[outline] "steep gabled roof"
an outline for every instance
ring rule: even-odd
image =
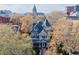
[[[46,18],[44,21],[40,21],[35,24],[33,24],[32,31],[32,32],[36,32],[39,33],[43,30],[47,30],[45,29],[51,26]]]
[[[47,19],[46,20],[46,26],[49,26],[47,27],[51,26]]]
[[[42,22],[38,22],[37,24],[33,26],[32,31],[32,32],[36,32],[40,33],[43,29],[42,24],[44,23]]]
[[[40,12],[37,12],[36,6],[34,5],[32,12],[33,12],[33,16],[44,16],[44,13]]]
[[[47,19],[45,19],[43,25],[42,26],[46,28],[50,27],[51,26]]]
[[[36,6],[34,4],[33,11],[33,16],[37,16],[38,15],[37,12]]]

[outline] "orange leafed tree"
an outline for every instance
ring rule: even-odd
[[[20,28],[21,32],[29,32],[30,27],[32,22],[32,16],[30,15],[26,15],[28,16],[22,16],[24,17],[20,18],[21,30]]]
[[[65,34],[69,32],[73,30],[72,29],[73,23],[68,20],[64,17],[62,18],[61,18],[57,21],[56,22],[53,26],[52,30],[53,28],[52,37],[52,38],[49,44],[48,50],[45,52],[48,54],[58,54],[57,51],[57,43],[58,45],[61,41],[62,43],[65,38],[64,35],[67,35]]]

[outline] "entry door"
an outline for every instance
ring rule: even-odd
[[[46,47],[46,45],[47,47],[46,42],[42,42],[42,47]]]

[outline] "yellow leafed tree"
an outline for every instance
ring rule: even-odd
[[[61,42],[65,39],[64,35],[65,35],[71,31],[72,31],[72,29],[73,23],[65,18],[66,17],[61,18],[57,21],[56,22],[53,26],[52,30],[53,28],[52,37],[52,38],[49,44],[48,50],[45,52],[48,54],[58,54],[57,51],[57,47],[59,43],[60,45],[60,41]]]
[[[11,25],[3,24],[1,25],[0,23],[0,54],[3,55],[21,55],[25,54],[23,55],[27,54],[25,55],[30,54],[34,54],[35,53],[33,49],[32,48],[32,42],[30,36],[26,34],[20,34],[20,33],[15,31],[12,27]]]

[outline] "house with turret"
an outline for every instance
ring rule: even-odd
[[[50,34],[49,34],[51,30],[51,26],[49,22],[46,18],[45,16],[44,18],[42,19],[37,21],[32,24],[31,35],[32,40],[33,44],[33,47],[37,49],[38,49],[37,54],[43,54],[43,49],[46,49],[48,47],[48,43],[50,40]],[[41,16],[39,15],[46,16],[43,14],[45,13],[41,13],[37,12],[37,10],[34,4],[33,11],[33,16]],[[39,51],[39,52],[38,53],[38,51]]]

